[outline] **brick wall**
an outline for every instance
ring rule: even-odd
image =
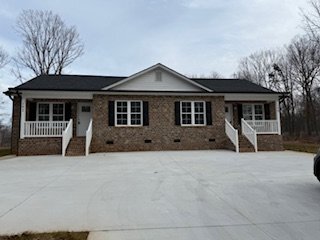
[[[270,118],[272,119],[276,119],[276,107],[275,102],[273,102],[269,103],[270,107],[269,106],[270,112]]]
[[[17,154],[18,152],[18,141],[20,137],[20,107],[21,103],[20,98],[16,96],[13,101],[12,120],[12,124],[11,143],[11,150],[12,154]]]
[[[62,153],[62,138],[60,137],[48,138],[43,137],[39,138],[31,138],[19,139],[19,146],[17,155],[21,156],[36,155],[61,155]]]
[[[224,97],[184,97],[162,96],[117,96],[93,95],[93,135],[91,147],[91,152],[128,151],[151,150],[169,150],[216,149],[225,148],[225,139],[226,141],[224,118],[225,120],[224,103]],[[108,100],[114,101],[117,100],[140,100],[149,102],[149,126],[137,127],[124,127],[108,126]],[[182,100],[192,100],[211,101],[212,105],[212,115],[213,125],[198,127],[183,127],[175,125],[174,102]],[[151,140],[151,143],[145,143],[145,140]],[[180,142],[175,142],[175,140],[180,140]],[[114,144],[107,144],[112,142]]]
[[[284,150],[283,145],[283,140],[282,135],[273,134],[267,135],[269,134],[259,134],[257,135],[258,147],[258,151],[282,151]]]

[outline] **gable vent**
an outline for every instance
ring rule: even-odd
[[[156,81],[162,81],[162,72],[160,70],[156,70],[155,73],[156,77]]]

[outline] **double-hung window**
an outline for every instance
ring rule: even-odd
[[[263,120],[264,118],[264,105],[262,104],[243,104],[243,118],[246,120]]]
[[[65,111],[65,107],[64,103],[43,103],[39,102],[38,104],[37,111],[37,121],[64,121]]]
[[[115,120],[116,126],[142,126],[142,112],[143,114],[142,107],[142,101],[116,101],[116,107]]]
[[[205,102],[201,101],[183,101],[179,104],[181,104],[180,108],[181,110],[181,125],[184,126],[190,126],[205,125]]]
[[[50,119],[50,104],[48,103],[39,103],[38,106],[38,119],[36,120],[41,121],[49,121]]]
[[[64,104],[57,103],[53,103],[52,106],[52,120],[55,121],[63,121],[64,119]]]

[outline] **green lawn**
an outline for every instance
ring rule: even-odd
[[[88,232],[55,232],[53,233],[24,233],[20,235],[2,236],[0,236],[0,240],[86,240],[88,235]]]
[[[5,149],[0,148],[0,157],[7,155],[10,155],[11,153],[11,149],[3,148]]]
[[[318,149],[320,148],[320,144],[312,143],[307,143],[299,141],[284,141],[284,148],[287,150],[298,151],[300,152],[315,153],[313,154],[317,153]]]

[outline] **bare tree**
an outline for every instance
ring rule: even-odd
[[[223,78],[223,76],[219,73],[215,71],[211,71],[210,74],[195,74],[187,75],[189,74],[185,75],[191,78],[201,78],[206,79],[215,78],[220,79],[218,78]]]
[[[24,10],[18,18],[16,28],[23,41],[23,45],[16,56],[13,59],[16,66],[15,75],[21,76],[20,68],[25,68],[31,70],[35,75],[46,74],[61,74],[63,70],[83,54],[84,47],[80,39],[75,26],[68,27],[63,21],[60,16],[49,11],[31,10]]]
[[[9,58],[7,53],[0,45],[0,69],[4,67],[9,61]]]
[[[288,60],[292,65],[292,72],[293,78],[298,86],[302,95],[305,114],[305,125],[308,135],[311,135],[313,129],[318,134],[317,121],[317,116],[314,114],[315,110],[314,104],[314,100],[312,92],[318,79],[320,72],[320,46],[319,42],[315,41],[311,41],[308,37],[304,36],[302,37],[296,37],[287,48],[287,54]]]
[[[289,62],[285,54],[287,54],[282,52],[280,58],[278,62],[273,64],[273,72],[269,73],[269,77],[270,81],[274,87],[274,90],[281,92],[285,92],[287,95],[287,97],[283,98],[281,103],[282,107],[282,120],[285,131],[289,133],[289,135],[293,135],[296,131],[295,124],[295,116],[296,102],[295,95],[296,91],[295,82],[292,72],[293,68],[292,64]]]
[[[9,58],[7,53],[0,45],[0,69],[4,67],[9,61]],[[2,96],[0,96],[0,132],[3,126],[3,118],[5,114],[4,115],[3,110],[4,102]]]
[[[215,71],[211,71],[208,77],[211,78],[217,78],[215,79],[223,78],[223,77],[219,72]]]
[[[238,71],[235,75],[236,77],[246,79],[253,82],[265,87],[272,88],[274,89],[273,82],[269,80],[269,75],[273,70],[273,65],[279,61],[281,57],[278,53],[278,51],[272,50],[262,51],[256,52],[248,56],[241,59],[238,66]]]
[[[303,20],[304,26],[303,24],[304,29],[311,39],[318,41],[320,40],[319,38],[320,32],[320,0],[312,0],[308,3],[310,3],[311,9],[309,12],[306,12],[302,10]]]

